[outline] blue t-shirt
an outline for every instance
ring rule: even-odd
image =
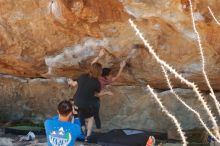
[[[75,123],[59,121],[57,116],[54,117],[45,121],[44,124],[46,132],[48,144],[48,146],[74,146],[75,142],[78,137],[80,137],[81,133],[80,125],[79,125]]]

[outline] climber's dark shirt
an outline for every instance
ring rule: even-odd
[[[76,93],[74,96],[74,100],[76,105],[80,108],[84,108],[91,107],[94,103],[96,98],[95,97],[95,93],[100,92],[101,88],[101,86],[99,80],[91,77],[87,74],[83,74],[77,79],[78,87]]]

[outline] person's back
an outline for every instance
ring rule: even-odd
[[[45,128],[47,137],[48,145],[49,146],[74,146],[74,144],[77,138],[81,133],[80,126],[76,124],[70,123],[72,122],[67,122],[59,121],[57,116],[52,118],[45,121]]]
[[[75,124],[69,121],[70,118],[72,114],[72,108],[71,104],[67,101],[62,101],[58,106],[58,112],[59,116],[56,116],[50,119],[47,119],[44,123],[46,133],[47,137],[48,146],[74,146],[75,142],[78,137],[80,137],[81,131],[80,126],[79,124]]]
[[[98,79],[93,78],[91,77],[87,74],[82,74],[84,75],[81,75],[77,81],[78,83],[78,88],[74,96],[75,96],[74,100],[76,105],[79,107],[89,107],[93,102],[95,93],[98,92],[100,92],[101,87],[99,82]]]

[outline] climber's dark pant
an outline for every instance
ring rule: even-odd
[[[90,107],[86,108],[79,108],[79,117],[81,126],[85,126],[85,119],[89,118],[94,116],[94,108],[93,107]]]
[[[94,105],[94,110],[93,108],[94,112],[94,118],[96,126],[96,128],[100,129],[101,127],[101,121],[99,116],[100,104],[100,100],[98,100]]]

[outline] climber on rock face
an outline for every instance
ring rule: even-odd
[[[105,87],[105,86],[109,85],[113,82],[118,79],[126,63],[125,62],[124,60],[123,62],[121,62],[119,71],[118,71],[117,75],[113,77],[110,73],[111,71],[111,69],[109,68],[104,68],[102,69],[102,73],[100,77],[99,76],[99,81],[101,85],[101,89],[104,89]],[[96,101],[94,107],[94,118],[97,130],[96,128],[97,133],[98,132],[100,132],[101,128],[101,122],[99,114],[100,106],[100,99],[97,95],[96,97]],[[98,56],[91,62],[92,65],[98,61],[98,59],[102,57],[105,53],[104,49],[101,49]]]
[[[82,131],[84,131],[85,134],[86,132],[86,137],[85,141],[88,141],[90,135],[91,135],[94,118],[94,106],[96,102],[96,97],[94,96],[112,95],[112,93],[110,92],[100,92],[101,90],[101,85],[98,79],[98,78],[101,74],[102,70],[102,68],[101,64],[97,63],[93,63],[89,68],[88,73],[80,75],[80,77],[75,81],[71,80],[70,79],[68,83],[73,87],[78,86],[77,89],[77,90],[74,96],[74,102],[76,106],[77,106],[79,111],[79,115]],[[87,120],[87,125],[85,121],[85,120]],[[87,131],[84,130],[87,129]]]

